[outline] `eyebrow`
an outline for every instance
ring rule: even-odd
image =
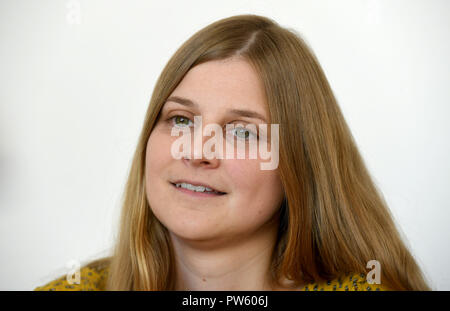
[[[266,119],[260,114],[256,112],[248,110],[236,109],[231,109],[227,111],[232,115],[236,115],[250,118],[254,118],[259,119],[267,123]],[[177,96],[170,96],[166,101],[166,102],[170,101],[178,103],[185,106],[198,108],[198,104],[189,99]]]

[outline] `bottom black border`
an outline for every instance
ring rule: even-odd
[[[107,303],[115,304],[119,302],[129,301],[132,305],[136,303],[141,306],[149,306],[145,309],[153,310],[152,306],[159,306],[158,310],[175,310],[179,311],[198,310],[287,310],[307,309],[305,304],[317,306],[327,305],[333,307],[354,308],[370,306],[385,308],[389,300],[397,300],[404,308],[409,305],[417,307],[417,303],[425,302],[428,297],[436,307],[440,299],[447,301],[450,297],[450,292],[446,291],[416,292],[377,291],[369,292],[328,292],[324,291],[310,292],[274,292],[252,291],[165,291],[143,292],[114,292],[110,291],[96,292],[71,292],[67,291],[53,292],[13,291],[0,292],[0,298],[4,304],[9,298],[15,307],[19,303],[46,302],[53,301],[59,303],[63,301],[65,305],[69,302],[72,307],[86,307],[86,300],[94,300],[93,307],[97,302],[103,306]]]

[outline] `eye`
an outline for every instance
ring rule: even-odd
[[[236,133],[237,137],[241,138],[242,139],[248,140],[250,138],[254,138],[252,139],[258,138],[258,135],[250,131],[243,127],[237,127],[232,130],[232,132]]]
[[[175,126],[180,127],[184,127],[189,126],[189,122],[193,123],[192,122],[189,118],[181,115],[177,115],[170,118],[169,121],[172,121],[172,124]]]
[[[258,135],[252,131],[249,130],[244,127],[237,127],[231,130],[238,138],[246,140],[254,139],[258,139]],[[192,121],[189,118],[182,115],[177,115],[172,117],[167,120],[168,121],[174,126],[181,127],[187,127],[192,126],[194,125]],[[188,123],[191,122],[191,124]]]

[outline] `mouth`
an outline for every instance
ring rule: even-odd
[[[189,183],[178,181],[176,182],[169,182],[176,190],[189,195],[197,197],[217,197],[222,196],[228,194],[203,185],[194,185]]]

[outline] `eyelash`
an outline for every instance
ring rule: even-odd
[[[178,126],[172,122],[176,117],[180,117],[188,120],[192,122],[189,118],[183,115],[176,115],[167,119],[167,122],[172,125],[174,126]],[[248,135],[252,135],[258,139],[259,139],[259,136],[257,132],[255,135],[255,133],[247,129],[244,128],[246,127],[240,127],[233,129],[233,130],[241,128],[243,129],[249,133],[251,133]],[[247,138],[238,137],[246,140],[250,139],[250,136]]]

